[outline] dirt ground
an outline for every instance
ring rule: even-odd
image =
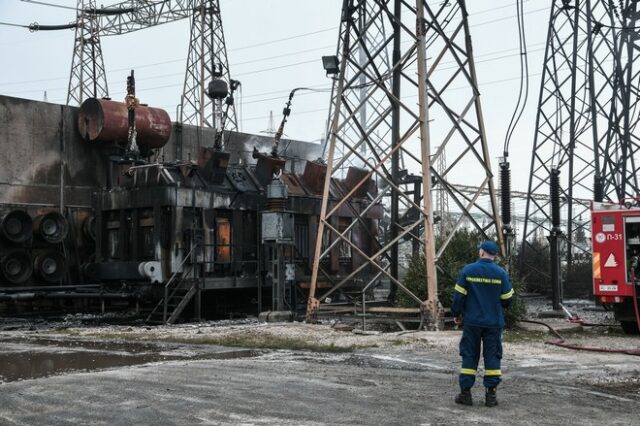
[[[484,406],[481,372],[473,391],[474,407],[462,407],[452,402],[457,391],[458,347],[461,331],[419,332],[354,332],[336,322],[314,325],[299,323],[265,324],[254,320],[211,322],[157,327],[101,325],[85,326],[73,317],[58,323],[3,322],[0,331],[0,425],[61,424],[232,424],[245,425],[278,424],[288,425],[361,424],[470,424],[515,425],[579,424],[640,425],[640,357],[633,355],[575,351],[544,344],[553,337],[535,326],[504,332],[503,382],[498,391],[500,406],[491,409]],[[640,337],[622,335],[615,327],[577,327],[563,320],[552,320],[571,344],[609,348],[640,349]],[[607,314],[586,308],[580,314],[591,321],[612,322]]]

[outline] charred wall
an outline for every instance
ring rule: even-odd
[[[35,286],[62,283],[76,285],[92,280],[85,275],[82,265],[92,262],[96,254],[96,226],[93,209],[97,195],[108,183],[110,172],[117,186],[123,178],[120,168],[109,160],[109,156],[117,153],[114,148],[84,140],[78,131],[78,108],[4,96],[0,96],[0,235],[0,286]],[[209,147],[213,145],[215,133],[210,129],[201,129],[194,126],[183,126],[174,123],[170,140],[161,153],[164,160],[197,160],[200,147]],[[270,151],[272,137],[226,132],[225,142],[232,164],[253,164],[257,161],[252,156],[254,147],[261,151]],[[285,140],[282,145],[286,150],[288,169],[301,174],[307,159],[318,158],[321,145]],[[52,242],[44,238],[37,225],[43,216],[57,214],[66,229],[65,236],[58,241]],[[17,232],[21,237],[4,235],[5,228]],[[9,217],[23,218],[19,228]],[[234,182],[235,189],[243,192],[241,182]],[[54,271],[43,280],[44,271]],[[234,176],[246,173],[239,169]],[[64,276],[60,278],[60,268],[64,269]],[[236,205],[242,200],[234,197]],[[45,254],[49,260],[43,261]]]
[[[200,129],[194,126],[182,126],[174,123],[174,130],[170,139],[164,149],[165,160],[190,159],[196,159],[200,147],[212,147],[216,131],[212,129]],[[270,152],[273,137],[236,132],[225,132],[224,139],[226,146],[226,151],[230,153],[230,164],[236,164],[240,163],[247,164],[255,164],[256,160],[252,156],[254,147],[261,152]],[[307,160],[312,161],[318,159],[322,154],[320,144],[285,139],[280,142],[284,152],[283,156],[287,158],[287,171],[302,174]]]
[[[89,207],[91,203],[91,193],[106,184],[106,159],[99,147],[83,141],[77,129],[78,108],[0,95],[0,149],[2,153],[0,172],[0,204],[30,204],[59,206],[63,187],[63,201],[65,205]],[[213,146],[215,130],[174,124],[172,136],[162,152],[166,161],[196,159],[199,147]],[[252,157],[253,148],[266,152],[271,150],[272,137],[235,132],[226,132],[225,139],[227,150],[231,155],[230,162],[252,164],[256,162]],[[286,157],[293,160],[286,163],[290,172],[302,173],[306,160],[314,160],[321,156],[321,145],[285,139],[281,143]]]
[[[98,152],[88,145],[82,143],[77,130],[77,108],[9,97],[0,96],[0,149],[2,153],[2,161],[0,169],[0,202],[10,204],[33,204],[43,206],[60,206],[61,195],[65,205],[90,207],[91,203],[91,193],[104,182],[100,179],[104,174]]]

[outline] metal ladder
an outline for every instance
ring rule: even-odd
[[[147,317],[145,322],[149,324],[173,324],[179,317],[193,297],[200,291],[198,284],[202,278],[190,276],[194,270],[195,267],[201,264],[197,262],[192,262],[188,265],[188,269],[181,273],[175,271],[164,287],[164,296],[155,306]],[[194,245],[177,269],[181,269],[190,259],[194,258],[198,245]]]

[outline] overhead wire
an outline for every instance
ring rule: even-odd
[[[503,153],[505,158],[509,155],[509,145],[514,132],[523,114],[527,103],[529,91],[529,81],[528,56],[525,31],[523,10],[524,6],[522,0],[516,0],[519,47],[520,53],[520,84],[516,106],[508,126],[505,138]]]
[[[31,0],[20,0],[21,2],[52,7],[76,11],[76,7],[60,5],[41,1]]]
[[[31,80],[16,82],[8,82],[0,83],[0,86],[4,85],[34,83],[57,80],[65,80],[67,77]],[[181,86],[182,82],[176,84],[162,85],[138,89],[144,91],[168,88]],[[244,98],[251,98],[264,95],[269,95],[277,93],[283,93],[289,89],[283,89],[278,91],[264,92],[259,94],[249,95],[245,95]],[[147,80],[182,75],[182,73],[169,73],[146,77]],[[24,90],[4,93],[7,94],[33,93],[42,91],[40,88],[33,90]],[[492,58],[481,61],[477,61],[477,63],[488,62],[508,58],[516,55],[504,55],[496,58]],[[275,68],[268,68],[235,75],[247,75],[272,70]],[[314,62],[316,60],[289,64],[277,68],[284,68],[296,66],[307,63]],[[353,89],[356,89],[376,84],[376,82],[370,82],[359,85],[352,86]],[[509,49],[490,52],[486,54],[477,56],[478,57],[493,55],[500,52],[513,50]],[[68,87],[51,88],[47,90],[64,90]],[[132,67],[130,67],[117,70],[128,70]],[[453,69],[451,68],[439,68],[442,70]],[[442,65],[449,63],[444,61]],[[454,64],[456,61],[449,61]],[[317,84],[315,87],[322,86]]]
[[[138,69],[178,62],[184,62],[186,58],[177,59],[151,63],[134,65],[126,67],[110,70],[109,74],[122,71],[129,71],[132,69]],[[265,57],[244,62],[231,64],[231,67],[253,63],[271,59],[295,55],[300,53],[309,52],[323,49],[320,46],[319,48],[309,49],[276,56]],[[7,82],[0,82],[0,86],[7,85],[38,83],[48,81],[67,80],[68,76],[62,77],[51,77],[43,79],[26,80]],[[497,54],[508,52],[520,49],[501,49],[474,56],[477,58],[481,58]],[[166,73],[145,77],[146,80],[164,77],[173,77],[177,75],[182,75],[182,73]],[[499,57],[478,61],[476,63],[490,62],[496,60],[505,59],[516,55],[504,55]],[[258,96],[264,94],[282,93],[290,89],[283,89],[278,91],[244,96],[247,98]],[[450,61],[442,62],[442,65],[458,63],[454,60]],[[530,46],[538,46],[545,43],[538,43]],[[536,49],[529,52],[539,51],[542,49]],[[12,92],[16,94],[21,92]]]
[[[231,49],[230,53],[276,43],[328,31],[336,29],[339,27],[333,27],[319,30],[279,39],[271,40],[264,42]],[[171,63],[185,61],[181,58],[136,66],[132,68],[140,68],[166,64]],[[68,78],[66,77],[53,78],[16,82],[8,82],[0,83],[0,85],[17,84],[22,84],[32,82],[37,82],[60,79],[60,80]],[[248,64],[254,62],[258,62],[267,59],[273,59],[286,56],[286,55],[277,56],[251,60],[236,64],[233,66]],[[29,25],[24,25],[9,23],[0,23],[1,24],[25,28],[29,28]],[[471,27],[482,25],[497,21],[489,21],[471,25]],[[507,6],[502,6],[497,8],[487,9],[481,12],[488,12],[493,10],[505,8]],[[119,71],[130,70],[132,67],[131,66],[124,68],[120,68],[112,71]],[[291,55],[308,51],[312,51],[315,49],[309,49],[294,53],[291,53]],[[511,15],[500,19],[510,19],[518,15]],[[543,9],[538,9],[527,13],[537,12],[541,10],[548,10],[548,8]],[[499,53],[510,50],[502,50],[491,53]],[[177,74],[173,73],[164,76],[174,76]],[[319,47],[318,50],[325,48]],[[39,2],[39,4],[45,2]]]
[[[515,76],[517,77],[498,79],[482,83],[483,86],[488,86],[507,82],[519,80],[521,76]],[[137,92],[141,92],[177,86],[173,84],[169,85],[138,89]],[[326,111],[325,107],[320,109],[310,110],[301,112],[297,112],[297,114],[306,113],[304,114],[315,112]],[[261,116],[259,117],[244,118],[243,121],[251,121],[261,119],[269,118],[269,116]],[[458,87],[452,87],[447,90],[453,91],[467,89],[469,86],[462,86]],[[539,76],[542,73],[538,72],[539,73],[530,73],[529,77]],[[171,108],[175,105],[167,105],[162,108]],[[407,99],[417,98],[417,95],[407,97]],[[41,92],[40,88],[38,90],[29,91],[32,92]],[[57,89],[50,89],[53,90],[61,90],[67,88],[59,88]],[[275,100],[282,99],[282,97],[274,98]],[[66,99],[60,99],[56,101],[62,101]],[[257,103],[257,101],[252,101],[252,103]],[[272,93],[271,91],[266,93]],[[54,103],[56,100],[52,100]],[[329,91],[327,87],[327,92]],[[280,91],[281,93],[285,91]]]
[[[29,25],[25,25],[12,23],[4,22],[0,22],[0,25],[15,27],[17,27],[29,29]]]
[[[486,82],[481,85],[485,86],[494,85],[511,81],[515,81],[521,79],[518,75],[517,77],[501,79]],[[459,90],[468,89],[468,86],[460,86],[456,87],[452,87],[447,90],[454,91]],[[243,120],[247,121],[269,118],[269,116],[263,116],[259,117],[254,117]],[[310,111],[305,111],[305,113],[315,112],[320,111],[326,111],[326,108],[322,108],[322,109]],[[542,73],[530,73],[529,77],[539,76]],[[418,95],[407,96],[406,99],[410,99],[417,98]],[[296,113],[300,115],[300,112]]]
[[[255,48],[274,43],[277,43],[297,38],[303,36],[316,34],[328,31],[334,30],[338,27],[333,27],[311,32],[310,32],[299,35],[278,39],[234,49],[234,51]],[[282,66],[265,69],[244,73],[239,75],[246,75],[253,74],[257,72],[262,72],[275,69],[279,69],[303,64],[313,62],[312,60],[298,63],[290,64]],[[517,15],[506,17],[490,21],[479,23],[471,26],[478,26],[512,18]],[[163,88],[179,86],[177,85],[167,85],[147,89],[145,90],[153,90]],[[298,114],[316,112],[326,110],[323,108],[318,110],[304,111],[298,112]],[[269,98],[271,99],[251,101],[247,103],[255,103],[270,100],[275,100],[280,98]],[[514,79],[502,79],[494,82],[490,82],[486,84],[493,84],[497,82],[509,81]],[[486,10],[482,12],[487,12],[491,10],[506,8],[508,6],[502,6]],[[548,8],[544,8],[528,12],[526,14],[533,13],[543,10],[548,10]],[[247,120],[261,119],[265,117],[257,117],[246,119]],[[171,61],[166,61],[163,63],[177,62],[181,60],[173,60]],[[250,96],[245,96],[245,98],[255,97],[259,95],[248,95]],[[242,64],[254,62],[259,60],[243,62]],[[502,59],[500,58],[495,58],[493,59],[488,59],[487,61]],[[375,82],[364,83],[367,85],[375,84]],[[280,58],[287,55],[279,55]],[[11,84],[9,83],[0,83],[1,84]],[[499,53],[500,51],[491,53]],[[47,79],[42,81],[50,80],[52,79]],[[312,49],[308,49],[310,52]]]

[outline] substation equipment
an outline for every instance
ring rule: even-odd
[[[50,301],[60,298],[119,300],[147,311],[148,322],[174,322],[187,307],[189,316],[199,317],[204,309],[209,316],[232,312],[282,311],[288,319],[305,311],[324,181],[327,167],[321,160],[307,161],[295,172],[278,153],[254,151],[255,164],[230,163],[230,154],[215,146],[215,139],[197,149],[197,157],[187,161],[151,161],[157,150],[162,149],[171,136],[173,126],[166,111],[134,103],[134,127],[131,122],[128,103],[90,97],[75,113],[79,137],[72,143],[89,144],[101,161],[95,170],[106,184],[92,195],[92,207],[70,215],[61,213],[55,208],[32,208],[27,205],[2,205],[0,265],[4,301]],[[354,194],[336,219],[336,226],[347,227],[357,214],[362,220],[350,230],[364,253],[372,254],[377,225],[382,216],[381,206],[372,204],[365,191]],[[362,261],[358,254],[338,245],[332,249],[322,287],[359,267]],[[352,167],[344,180],[333,179],[330,186],[336,191],[348,193],[365,173]],[[135,136],[137,155],[132,155],[131,134]],[[349,297],[346,292],[336,295],[336,300]],[[364,270],[361,281],[354,281],[356,287],[369,272]],[[333,242],[327,238],[323,245],[327,247]],[[374,183],[367,188],[375,194]]]
[[[94,196],[90,214],[95,241],[79,252],[73,266],[81,281],[99,282],[102,290],[135,296],[137,301],[157,301],[147,320],[173,321],[193,298],[194,315],[198,317],[204,291],[251,289],[262,306],[263,290],[270,295],[274,311],[297,312],[300,299],[306,301],[307,318],[312,320],[322,311],[339,309],[339,304],[361,298],[364,313],[365,294],[384,284],[394,297],[396,290],[408,293],[431,328],[438,328],[442,313],[438,300],[437,263],[457,229],[468,226],[486,236],[494,235],[506,253],[477,82],[466,4],[464,0],[434,4],[423,1],[343,1],[337,59],[328,62],[334,76],[325,161],[307,161],[301,173],[292,171],[277,150],[255,153],[256,165],[230,163],[223,131],[237,128],[232,92],[239,84],[230,78],[218,1],[126,2],[98,9],[93,0],[78,0],[75,46],[67,101],[81,102],[79,132],[100,154],[100,168],[107,182]],[[217,130],[212,141],[200,140],[189,161],[181,143],[177,144],[173,161],[162,161],[163,135],[154,125],[171,129],[159,111],[140,105],[132,91],[123,105],[99,97],[108,95],[99,37],[127,33],[188,17],[192,18],[191,43],[177,133],[188,123]],[[418,297],[401,283],[408,245],[412,255],[425,255],[427,296]],[[433,217],[432,189],[455,204],[460,214]],[[231,91],[227,96],[205,95],[203,81],[224,82]],[[472,192],[462,191],[453,181],[474,175]],[[76,221],[69,222],[70,234],[78,236]],[[58,29],[35,24],[33,30]],[[435,240],[438,234],[442,242],[436,250]],[[448,90],[454,81],[458,91]]]

